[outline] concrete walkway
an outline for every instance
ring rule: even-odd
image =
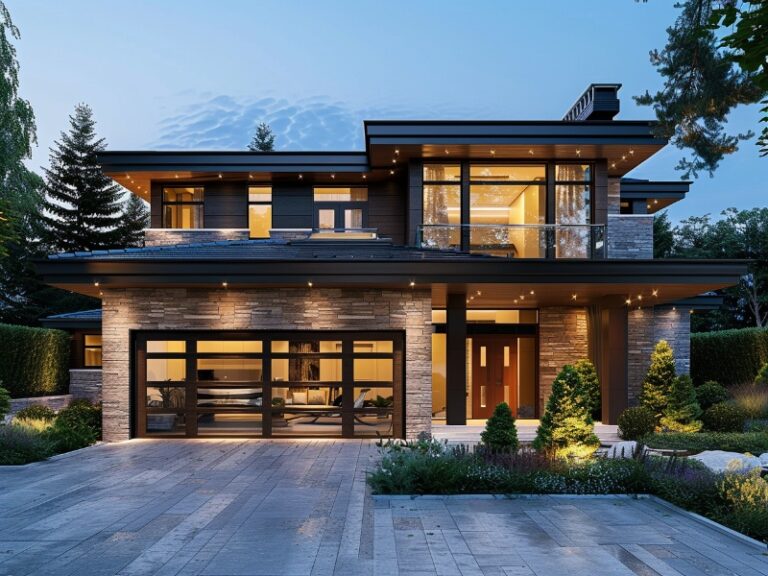
[[[365,472],[376,459],[376,447],[365,441],[207,441],[138,441],[94,447],[46,462],[20,467],[0,467],[0,574],[5,575],[283,575],[551,575],[696,575],[705,574],[768,575],[768,558],[756,549],[650,501],[612,498],[450,499],[373,499],[365,486]]]

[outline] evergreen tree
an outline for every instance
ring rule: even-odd
[[[122,189],[101,171],[96,155],[105,149],[105,141],[96,137],[95,124],[91,107],[80,103],[71,117],[69,133],[62,133],[60,141],[56,142],[50,156],[50,168],[45,170],[46,178],[43,222],[46,228],[45,238],[50,248],[57,251],[88,251],[119,246],[121,237],[120,225]]]
[[[666,340],[660,340],[656,345],[650,357],[650,365],[644,381],[640,399],[640,404],[652,410],[658,420],[662,417],[667,406],[670,389],[676,377],[673,351]]]
[[[248,147],[249,151],[260,152],[270,152],[274,150],[275,137],[269,125],[263,122],[258,125],[255,135],[253,137],[251,142]]]
[[[600,420],[602,416],[601,388],[597,372],[592,362],[586,359],[578,360],[574,365],[575,370],[579,373],[584,391],[588,399],[588,405],[591,416],[593,420]]]
[[[484,445],[491,450],[496,451],[507,451],[516,452],[519,446],[516,427],[515,420],[509,407],[504,401],[495,407],[493,415],[488,419],[485,429],[481,434],[481,440]]]
[[[668,217],[667,210],[654,216],[653,227],[653,259],[668,258],[672,256],[675,244],[672,226]]]
[[[674,379],[669,391],[668,402],[660,422],[662,429],[677,432],[698,432],[702,426],[702,422],[698,419],[702,412],[696,396],[696,390],[689,375],[680,375]]]
[[[589,400],[583,388],[579,374],[573,366],[566,365],[554,380],[551,393],[548,399],[544,414],[541,419],[533,445],[538,450],[561,456],[588,456],[598,447],[599,441],[593,430],[593,422],[589,412]]]
[[[145,203],[140,197],[134,194],[130,194],[125,207],[119,229],[121,237],[120,245],[125,246],[139,246],[143,244],[144,235],[144,231],[149,225],[149,212]]]

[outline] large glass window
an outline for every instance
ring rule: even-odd
[[[249,205],[248,209],[249,227],[249,236],[252,238],[269,238],[272,225],[272,189],[268,186],[249,186],[248,191]]]
[[[470,169],[470,247],[471,251],[509,257],[540,258],[545,257],[546,245],[546,231],[540,225],[546,221],[546,166],[540,165],[471,164]]]
[[[168,228],[193,229],[203,227],[204,188],[200,187],[165,187],[162,192],[163,210],[163,227]]]
[[[367,212],[368,191],[366,187],[314,187],[314,196],[315,208],[314,227],[322,233],[314,237],[351,237],[358,238],[360,233],[365,234],[363,230],[366,226]]]
[[[423,245],[442,249],[459,247],[461,242],[461,186],[452,182],[460,182],[461,167],[457,164],[425,164],[423,170],[424,183],[423,188],[423,225],[422,240]]]
[[[366,187],[314,187],[314,202],[363,202],[368,200],[368,191]]]
[[[592,172],[591,165],[585,164],[561,164],[556,166],[555,202],[556,234],[556,258],[586,258],[590,256],[591,238],[590,230],[592,203]]]

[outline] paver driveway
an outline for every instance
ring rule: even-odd
[[[402,574],[491,575],[534,575],[711,574],[768,575],[768,555],[648,500],[610,498],[454,499],[373,499],[365,488],[365,471],[376,458],[375,445],[362,441],[221,441],[138,441],[95,447],[60,459],[19,468],[0,467],[0,574],[90,575],[95,574],[219,575]]]

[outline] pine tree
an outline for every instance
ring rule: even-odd
[[[120,244],[123,246],[138,246],[142,245],[144,237],[144,231],[149,225],[149,212],[145,203],[141,198],[134,194],[130,194],[123,213],[122,220],[119,227],[121,238]]]
[[[644,380],[640,400],[640,404],[652,410],[656,416],[657,420],[661,418],[667,405],[670,389],[675,379],[676,375],[673,351],[666,340],[660,340],[656,345],[650,359],[650,366]]]
[[[668,402],[660,422],[662,429],[677,432],[698,432],[702,426],[702,422],[697,420],[702,412],[696,396],[695,388],[689,375],[680,375],[674,379],[669,389]]]
[[[105,141],[96,137],[92,109],[84,104],[79,104],[70,118],[70,128],[68,133],[62,133],[50,155],[50,168],[45,170],[46,178],[43,222],[46,228],[45,238],[51,249],[62,251],[96,250],[119,246],[121,235],[119,228],[121,216],[121,188],[101,172],[96,155],[105,149]]]
[[[270,152],[274,150],[275,137],[270,127],[267,123],[261,122],[257,128],[256,133],[253,137],[251,142],[248,147],[249,150],[255,152]]]
[[[554,380],[551,393],[548,399],[544,415],[541,419],[533,444],[534,448],[560,456],[585,456],[591,454],[599,446],[599,441],[593,430],[593,422],[589,412],[588,399],[583,387],[579,374],[573,366],[566,365]]]
[[[515,420],[507,403],[503,402],[495,407],[493,415],[487,420],[485,429],[481,434],[481,440],[484,445],[491,450],[498,451],[509,451],[513,452],[517,451],[519,445],[515,423]]]
[[[585,393],[588,397],[588,403],[591,416],[593,420],[600,420],[602,417],[601,410],[602,406],[600,382],[595,368],[591,361],[585,359],[575,362],[574,367],[581,377],[582,385]]]

